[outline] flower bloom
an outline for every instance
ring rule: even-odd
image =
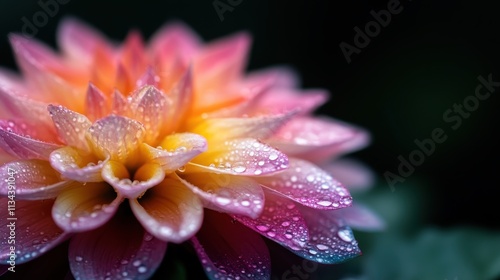
[[[333,119],[312,117],[311,112],[326,101],[327,94],[321,90],[298,90],[296,77],[289,70],[277,68],[244,75],[244,70],[250,42],[248,34],[238,34],[206,45],[187,28],[180,24],[171,24],[162,29],[145,45],[139,33],[131,32],[123,45],[114,45],[97,32],[70,18],[62,24],[58,34],[58,41],[62,54],[57,54],[44,45],[14,34],[10,38],[23,78],[0,69],[0,168],[1,220],[17,216],[15,243],[16,265],[36,258],[69,239],[69,264],[73,276],[84,279],[121,278],[145,279],[151,277],[164,257],[168,243],[191,241],[210,279],[270,279],[270,256],[262,237],[273,240],[301,257],[321,263],[337,263],[358,255],[360,251],[348,223],[372,216],[366,211],[347,212],[339,209],[352,206],[349,190],[321,168],[325,161],[364,146],[368,137],[364,131]],[[3,226],[0,254],[2,264],[9,264],[10,252],[9,231]]]

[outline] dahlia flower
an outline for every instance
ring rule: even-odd
[[[176,23],[165,26],[146,45],[138,32],[131,32],[123,45],[112,44],[103,35],[75,20],[64,20],[58,32],[60,55],[38,42],[16,35],[9,37],[23,77],[0,69],[0,194],[2,223],[15,223],[15,236],[3,225],[0,253],[1,263],[10,267],[35,259],[69,239],[68,255],[71,272],[76,279],[146,279],[152,276],[162,260],[169,243],[191,242],[208,277],[212,279],[270,279],[270,255],[262,237],[275,241],[301,257],[320,263],[337,263],[359,255],[360,251],[348,223],[371,216],[367,211],[340,211],[353,203],[349,190],[321,167],[329,160],[364,146],[369,138],[363,130],[330,118],[312,116],[311,112],[326,101],[327,95],[323,90],[298,90],[296,76],[285,68],[274,68],[245,75],[244,70],[250,43],[250,36],[243,32],[206,45],[184,25]]]

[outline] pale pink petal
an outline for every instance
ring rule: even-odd
[[[292,250],[299,250],[309,239],[309,232],[306,223],[299,210],[293,202],[287,199],[266,192],[266,200],[262,214],[258,217],[254,219],[238,215],[232,215],[232,217],[240,222],[264,236]]]
[[[176,106],[172,106],[169,117],[170,123],[167,123],[167,131],[175,131],[180,126],[181,122],[185,117],[187,113],[191,110],[192,104],[193,95],[192,74],[192,67],[189,67],[182,77],[178,81],[174,86],[170,92],[169,97],[172,101],[172,103]]]
[[[321,90],[313,90],[301,91],[290,89],[276,88],[278,89],[271,89],[256,96],[251,100],[247,108],[247,112],[252,115],[259,114],[282,114],[294,110],[303,113],[309,113],[327,101],[328,96],[328,92]]]
[[[16,199],[36,200],[54,198],[62,191],[74,185],[74,182],[62,181],[60,175],[52,168],[48,162],[39,160],[26,160],[24,161],[20,161],[10,162],[0,166],[0,195],[5,196],[12,194],[14,191]]]
[[[153,67],[149,66],[148,67],[141,77],[137,80],[136,84],[137,88],[141,88],[148,85],[157,88],[159,87],[159,82],[160,78],[156,73]]]
[[[219,279],[245,279],[266,280],[270,279],[271,264],[269,252],[266,245],[259,235],[244,227],[238,223],[233,222],[227,215],[206,211],[204,225],[195,237],[191,240],[195,249],[208,277],[212,280]]]
[[[55,134],[55,131],[52,120],[47,110],[47,104],[30,98],[20,96],[6,89],[0,85],[0,106],[3,110],[0,114],[7,118],[17,117],[22,116],[24,121],[31,124],[36,124],[40,130],[44,130],[48,134]]]
[[[147,231],[159,239],[168,242],[181,243],[192,237],[199,229],[203,221],[203,207],[200,201],[189,189],[176,179],[171,178],[167,178],[160,184],[146,192],[140,199],[130,200],[131,208],[137,218]]]
[[[166,243],[155,238],[144,230],[142,227],[135,219],[131,218],[131,213],[121,210],[111,220],[103,226],[92,231],[80,233],[74,236],[71,240],[69,248],[69,258],[71,270],[75,278],[94,279],[104,279],[108,277],[111,279],[119,279],[123,278],[136,279],[149,279],[153,274],[160,264],[166,251]]]
[[[160,61],[166,63],[173,60],[175,58],[179,58],[184,65],[188,65],[193,57],[200,47],[201,43],[201,39],[197,35],[192,32],[190,28],[179,22],[171,23],[166,25],[154,34],[150,42],[150,51],[156,59],[157,58],[162,57],[164,61]]]
[[[302,257],[315,262],[330,264],[340,263],[360,255],[361,252],[351,230],[343,221],[332,214],[337,211],[320,211],[309,208],[301,208],[302,215],[307,223],[309,230],[310,239],[303,248],[291,251]]]
[[[171,120],[167,118],[170,109],[172,105],[167,98],[164,93],[153,86],[147,85],[137,90],[130,98],[130,108],[132,115],[131,117],[139,122],[144,126],[146,134],[144,140],[146,143],[153,144],[157,143],[158,137],[165,134],[165,128],[169,121]]]
[[[52,210],[52,217],[57,225],[67,232],[79,232],[92,230],[101,226],[111,219],[123,199],[115,193],[112,187],[105,183],[80,183],[79,185],[64,191],[60,193],[54,203]]]
[[[88,87],[85,105],[85,115],[89,117],[93,121],[103,118],[109,113],[111,109],[109,104],[108,99],[101,90],[100,90],[94,85],[91,82]]]
[[[350,206],[352,202],[352,198],[346,188],[327,173],[318,167],[306,161],[298,159],[290,159],[290,163],[289,168],[279,173],[272,176],[261,177],[257,177],[256,180],[266,187],[299,203],[306,206],[319,209],[337,209]]]
[[[332,211],[332,215],[336,217],[345,221],[346,225],[358,230],[367,231],[379,231],[384,230],[385,226],[384,220],[380,217],[373,211],[363,205],[358,204],[354,204],[350,207],[346,208],[335,211]]]
[[[180,179],[182,182],[201,198],[206,208],[226,213],[244,215],[253,218],[257,218],[262,212],[264,204],[264,192],[258,183],[251,179],[239,176],[234,176],[226,174],[219,174],[209,172],[205,173],[199,173],[187,174]]]
[[[57,33],[57,38],[58,44],[61,48],[64,54],[74,60],[87,66],[91,64],[93,60],[96,48],[104,46],[110,48],[105,37],[101,33],[76,19],[72,18],[66,18],[60,24]]]
[[[322,167],[322,169],[329,173],[345,185],[349,190],[354,191],[361,191],[366,190],[373,186],[375,180],[375,176],[372,170],[360,162],[352,159],[346,159],[338,159],[333,162],[329,163]]]
[[[113,91],[112,102],[112,112],[115,114],[124,116],[128,116],[130,113],[129,105],[127,100],[120,91],[116,90]]]
[[[191,130],[190,131],[198,134],[205,135],[209,141],[219,142],[237,138],[247,138],[264,139],[276,133],[278,129],[293,117],[294,112],[287,112],[289,113],[247,118],[211,118],[204,120]]]
[[[326,118],[314,118],[313,117],[296,117],[283,126],[276,135],[265,141],[290,156],[295,156],[312,161],[317,162],[355,150],[365,146],[368,141],[367,133],[361,129],[344,123],[337,120]]]
[[[49,156],[52,151],[58,149],[60,146],[56,144],[49,143],[37,140],[11,132],[9,132],[9,128],[5,129],[0,127],[0,148],[11,155],[21,159],[37,159],[48,160]]]
[[[280,67],[273,67],[266,69],[264,69],[249,73],[247,77],[245,77],[244,84],[251,87],[272,88],[296,88],[300,86],[300,79],[297,73],[291,68],[284,66]]]
[[[142,37],[140,33],[136,30],[132,30],[127,36],[124,43],[123,43],[120,55],[121,63],[124,67],[133,83],[133,88],[135,88],[136,81],[139,79],[142,74],[146,71],[148,63],[145,50],[144,42]]]
[[[70,110],[62,106],[49,105],[48,110],[52,118],[57,131],[59,136],[64,144],[81,149],[85,151],[89,151],[89,147],[85,137],[86,133],[88,129],[92,124],[86,116],[80,114]]]
[[[176,133],[168,136],[162,141],[161,145],[156,148],[154,148],[146,144],[142,145],[142,154],[151,161],[159,164],[166,173],[170,173],[182,167],[193,159],[193,158],[207,150],[207,143],[205,139],[199,135],[191,133]]]
[[[162,182],[165,177],[165,174],[160,165],[155,163],[147,163],[139,167],[132,177],[131,176],[126,168],[122,163],[115,161],[108,161],[104,166],[102,170],[102,176],[105,181],[112,185],[119,194],[127,198],[133,199],[139,197],[147,190]]]
[[[195,158],[192,162],[201,169],[213,172],[217,172],[229,174],[253,176],[271,174],[288,168],[288,159],[286,155],[275,149],[254,139],[236,139],[227,141],[218,146],[210,147],[208,151]]]
[[[53,204],[53,200],[45,200],[29,201],[17,200],[15,203],[15,212],[8,211],[8,203],[9,199],[1,197],[0,200],[0,207],[5,210],[0,211],[0,217],[3,222],[3,227],[1,231],[0,252],[0,263],[5,264],[9,258],[10,248],[8,241],[10,236],[12,235],[11,230],[8,226],[14,223],[15,227],[14,231],[16,248],[16,264],[24,263],[38,257],[64,241],[69,237],[53,222],[51,215],[51,209]]]
[[[108,153],[113,160],[123,161],[136,153],[139,146],[144,138],[145,132],[143,125],[136,121],[125,117],[117,116],[112,115],[97,121],[88,129],[87,138],[89,139],[94,150],[101,159],[105,159]]]
[[[12,94],[23,96],[27,96],[31,93],[27,90],[25,83],[20,75],[8,69],[5,69],[0,67],[0,88],[2,88]],[[3,117],[2,112],[0,112],[0,117]]]
[[[83,153],[80,151],[71,147],[63,147],[52,152],[50,156],[50,163],[54,169],[61,173],[64,178],[82,182],[99,182],[103,181],[101,174],[104,165],[109,159],[109,157],[103,160],[99,160],[91,154]]]
[[[61,143],[56,133],[52,133],[52,130],[47,131],[42,125],[28,123],[22,119],[18,118],[14,118],[12,119],[4,120],[0,120],[0,129],[2,129],[16,134],[51,143]]]

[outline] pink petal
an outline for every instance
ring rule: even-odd
[[[270,259],[269,252],[264,242],[258,235],[239,224],[231,221],[227,216],[206,210],[204,225],[199,232],[196,237],[192,239],[193,245],[204,267],[206,273],[209,278],[213,280],[218,279],[247,279],[266,280],[270,279]]]
[[[53,200],[43,200],[31,201],[15,200],[15,211],[7,211],[9,198],[0,198],[0,207],[5,210],[0,211],[0,217],[2,221],[6,221],[6,225],[15,224],[16,264],[24,263],[38,257],[64,241],[68,237],[53,221],[50,212],[53,204]],[[9,258],[10,248],[8,241],[11,234],[10,228],[6,227],[4,223],[4,229],[2,229],[2,235],[0,243],[0,263],[5,264]]]
[[[235,176],[224,174],[208,173],[198,173],[186,174],[181,181],[203,200],[205,207],[216,211],[247,216],[252,218],[256,218],[262,213],[264,202],[264,192],[258,183],[251,179],[239,176]]]
[[[273,176],[261,177],[255,179],[266,187],[299,203],[309,207],[321,209],[337,209],[350,206],[352,202],[352,198],[346,188],[340,183],[334,179],[327,173],[318,167],[306,161],[295,159],[290,159],[290,164],[289,168]]]
[[[264,139],[276,133],[278,129],[291,119],[294,114],[293,112],[289,112],[286,114],[281,114],[248,118],[211,118],[204,120],[191,130],[189,131],[206,136],[209,141],[216,141],[216,142],[228,140],[236,138],[247,138]]]
[[[354,204],[350,207],[334,211],[333,210],[332,215],[336,217],[345,221],[346,225],[358,230],[369,231],[382,231],[385,227],[385,223],[383,219],[379,217],[376,213],[364,206],[359,204]]]
[[[136,84],[137,88],[141,88],[145,86],[153,86],[154,88],[158,88],[159,86],[159,82],[160,78],[156,73],[153,67],[149,66],[148,67],[141,77],[137,80]]]
[[[1,166],[0,167],[0,195],[6,196],[12,194],[11,192],[15,192],[16,199],[36,200],[43,199],[48,199],[56,197],[60,192],[67,188],[72,186],[73,182],[62,181],[59,174],[54,170],[53,170],[48,162],[39,160],[28,160],[22,161],[10,162]]]
[[[145,134],[145,128],[138,122],[131,119],[119,116],[109,116],[105,118],[97,121],[88,130],[87,137],[90,141],[95,151],[102,160],[109,154],[112,160],[125,161],[128,157],[133,155],[137,150],[143,139]]]
[[[64,107],[60,106],[49,105],[48,109],[51,116],[59,136],[64,143],[71,146],[81,149],[85,151],[89,151],[89,148],[85,136],[88,129],[92,124],[86,116],[79,114]]]
[[[368,140],[366,132],[360,129],[336,120],[326,118],[296,117],[283,126],[278,133],[265,142],[269,142],[274,147],[276,147],[285,153],[290,156],[295,156],[315,162],[317,162],[355,150],[365,146]]]
[[[124,277],[132,279],[149,279],[153,274],[160,264],[166,251],[166,243],[155,238],[144,230],[140,224],[129,213],[122,210],[117,213],[114,218],[103,226],[92,231],[80,233],[74,236],[71,240],[69,250],[70,268],[75,278],[96,279],[103,279],[108,277],[111,279],[120,279]]]
[[[366,166],[360,162],[350,159],[338,159],[331,163],[325,165],[323,169],[332,175],[346,186],[349,190],[354,191],[361,191],[366,190],[373,186],[375,180],[375,176],[373,172]]]
[[[170,173],[182,167],[193,159],[193,158],[207,150],[207,143],[205,139],[199,135],[191,133],[176,133],[168,136],[163,140],[158,148],[154,148],[146,144],[142,144],[142,153],[151,161],[160,164],[160,165],[166,173]]]
[[[91,154],[87,154],[71,147],[65,147],[53,151],[50,156],[50,163],[54,169],[61,173],[63,177],[69,179],[81,182],[99,182],[103,181],[101,174],[101,171],[109,159],[109,157],[102,160],[97,159]]]
[[[28,123],[22,119],[18,118],[6,120],[0,120],[0,129],[1,129],[23,136],[28,136],[28,137],[46,142],[55,143],[59,143],[60,141],[56,133],[51,133],[51,130],[47,131],[43,126],[43,124],[34,124]]]
[[[103,179],[114,187],[117,192],[124,197],[132,199],[140,196],[147,190],[159,184],[165,178],[165,174],[159,164],[153,163],[147,163],[139,167],[132,178],[126,168],[122,163],[115,161],[109,161],[103,166],[102,175]]]
[[[169,95],[169,97],[174,105],[171,109],[169,119],[171,123],[166,125],[168,125],[167,131],[174,131],[178,128],[180,124],[184,119],[187,113],[191,110],[193,98],[192,71],[192,67],[189,67],[187,70],[174,86]]]
[[[128,116],[130,112],[129,105],[127,99],[117,90],[116,89],[113,93],[112,102],[112,112],[115,114],[124,116]]]
[[[108,115],[111,109],[107,98],[96,86],[91,83],[90,82],[87,92],[86,100],[85,105],[85,115],[89,117],[93,121],[103,118]]]
[[[211,148],[206,152],[195,158],[193,161],[200,169],[209,171],[229,174],[254,176],[270,174],[286,169],[288,166],[288,159],[286,155],[275,149],[254,139],[236,139],[223,142],[221,145]]]
[[[120,54],[121,56],[121,63],[124,67],[128,73],[131,80],[134,84],[145,71],[147,68],[147,63],[148,65],[145,49],[144,43],[143,39],[141,35],[138,31],[132,30],[127,36],[124,43]]]
[[[49,157],[51,152],[61,146],[55,144],[44,142],[10,132],[8,128],[6,129],[0,127],[0,148],[11,155],[21,159],[38,159],[47,160]]]
[[[170,120],[167,118],[171,105],[169,101],[163,93],[153,86],[147,85],[137,90],[130,98],[131,102],[130,105],[130,109],[132,113],[131,117],[141,123],[144,127],[146,132],[145,141],[150,144],[155,144],[157,141],[159,136],[165,134],[165,127]]]
[[[57,33],[57,39],[58,43],[65,55],[87,66],[92,63],[96,48],[103,46],[111,47],[107,45],[107,39],[99,32],[76,19],[72,18],[66,18],[60,24]]]
[[[294,110],[303,113],[309,113],[326,102],[328,98],[328,92],[321,90],[313,90],[301,91],[290,89],[276,88],[278,89],[271,89],[260,94],[253,99],[253,103],[248,106],[247,112],[252,115],[259,114],[282,114]]]
[[[191,31],[191,29],[181,23],[175,22],[166,25],[154,34],[150,43],[150,49],[155,58],[161,57],[165,60],[160,62],[166,63],[178,57],[184,65],[188,65],[193,57],[200,47],[201,41],[199,37]]]
[[[253,87],[270,88],[295,88],[300,86],[299,84],[300,80],[297,73],[292,69],[288,67],[274,67],[266,69],[251,72],[245,79],[245,85]]]
[[[266,200],[262,214],[257,218],[254,219],[237,215],[232,215],[232,217],[240,222],[264,236],[290,249],[297,250],[301,248],[309,238],[309,233],[305,221],[300,212],[292,201],[266,192]]]
[[[57,198],[52,209],[52,217],[57,225],[67,232],[79,232],[92,230],[101,226],[111,219],[120,204],[124,199],[119,196],[117,196],[113,189],[106,183],[86,183],[63,191]]]
[[[321,263],[329,264],[333,264],[342,262],[362,254],[350,228],[346,226],[342,220],[336,218],[332,213],[339,211],[320,211],[309,208],[302,208],[301,211],[304,218],[308,224],[310,239],[304,247],[298,250],[291,250],[296,254],[306,259]]]
[[[170,242],[181,243],[192,237],[199,229],[203,221],[203,207],[199,199],[185,186],[177,180],[171,178],[167,178],[160,184],[146,192],[140,199],[130,200],[130,205],[132,210],[139,221],[143,225],[145,229],[159,239],[165,241]]]

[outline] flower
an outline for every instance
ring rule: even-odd
[[[262,236],[275,241],[300,256],[321,263],[336,263],[359,255],[360,251],[349,227],[339,209],[351,206],[352,202],[348,189],[320,167],[327,160],[364,146],[369,138],[363,130],[332,119],[313,117],[310,112],[326,101],[327,94],[321,90],[298,90],[296,77],[288,69],[276,68],[245,75],[244,70],[250,42],[249,34],[241,33],[206,45],[186,27],[177,23],[168,25],[159,31],[146,46],[138,32],[131,32],[122,46],[113,45],[98,32],[70,18],[61,25],[57,39],[63,54],[57,54],[40,43],[15,35],[9,37],[24,78],[2,69],[0,73],[0,146],[2,150],[0,171],[1,217],[3,221],[15,216],[15,263],[20,264],[36,258],[69,239],[69,261],[72,274],[77,278],[93,279],[126,277],[145,279],[153,275],[163,258],[168,244],[191,241],[210,279],[241,278],[270,279],[270,257]],[[2,229],[1,262],[8,265],[11,257],[8,241],[9,230]],[[362,212],[354,217],[367,217]]]

